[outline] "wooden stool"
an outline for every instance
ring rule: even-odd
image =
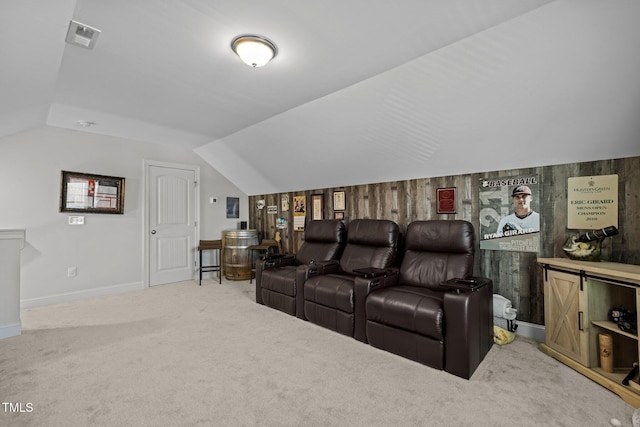
[[[258,256],[262,254],[277,253],[279,252],[279,243],[275,240],[264,240],[258,245],[253,245],[248,247],[249,253],[249,259],[251,263],[251,270],[250,283],[252,283],[252,280],[255,276],[256,269],[255,266],[256,261],[254,261],[254,252],[257,251],[258,252]]]
[[[222,240],[200,240],[198,248],[199,254],[199,263],[200,267],[199,280],[199,285],[201,285],[202,277],[203,272],[218,272],[219,282],[221,285],[221,279],[222,275],[221,270],[221,258]],[[202,266],[202,252],[206,250],[212,250],[217,251],[217,255],[218,265],[212,265]]]

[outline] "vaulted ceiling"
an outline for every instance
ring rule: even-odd
[[[161,144],[174,144],[194,151],[249,195],[574,162],[640,155],[640,25],[640,1],[625,0],[335,0],[313,1],[262,0],[244,1],[216,0],[1,0],[0,5],[0,137],[42,126],[53,126]],[[267,36],[277,44],[280,53],[268,66],[254,69],[243,64],[230,48],[231,39],[246,32]],[[102,30],[92,50],[65,43],[65,36],[71,19]],[[79,121],[95,122],[91,127],[80,126]]]

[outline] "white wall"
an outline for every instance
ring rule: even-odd
[[[49,127],[24,132],[0,139],[0,229],[26,229],[26,242],[21,254],[21,301],[24,308],[110,293],[142,288],[144,284],[143,209],[143,159],[200,166],[200,234],[202,239],[220,239],[222,230],[237,228],[238,221],[248,221],[248,197],[194,153],[189,150]],[[59,213],[60,170],[117,176],[126,178],[124,215],[85,214],[85,226],[68,226],[68,213]],[[226,219],[226,196],[241,198],[240,219]],[[72,266],[77,267],[77,277],[67,277],[67,269]],[[210,196],[217,196],[217,204],[209,204]]]

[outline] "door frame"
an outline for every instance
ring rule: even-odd
[[[199,218],[200,214],[200,166],[196,165],[176,163],[143,159],[143,204],[142,208],[143,220],[143,229],[142,234],[144,254],[143,258],[144,288],[150,288],[150,254],[149,241],[150,237],[149,214],[150,210],[149,179],[149,172],[151,167],[159,167],[188,170],[194,172],[196,190],[194,199],[195,209],[195,234],[196,238],[195,245],[199,241],[200,231],[200,222]],[[198,262],[198,258],[195,254],[197,247],[193,247],[195,260],[193,279],[195,279],[196,269],[199,268]]]

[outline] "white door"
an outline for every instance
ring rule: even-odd
[[[188,168],[179,168],[155,165],[149,165],[147,172],[148,193],[148,230],[149,282],[151,286],[193,279],[195,270],[196,232],[196,187],[197,183],[196,176],[197,170]]]

